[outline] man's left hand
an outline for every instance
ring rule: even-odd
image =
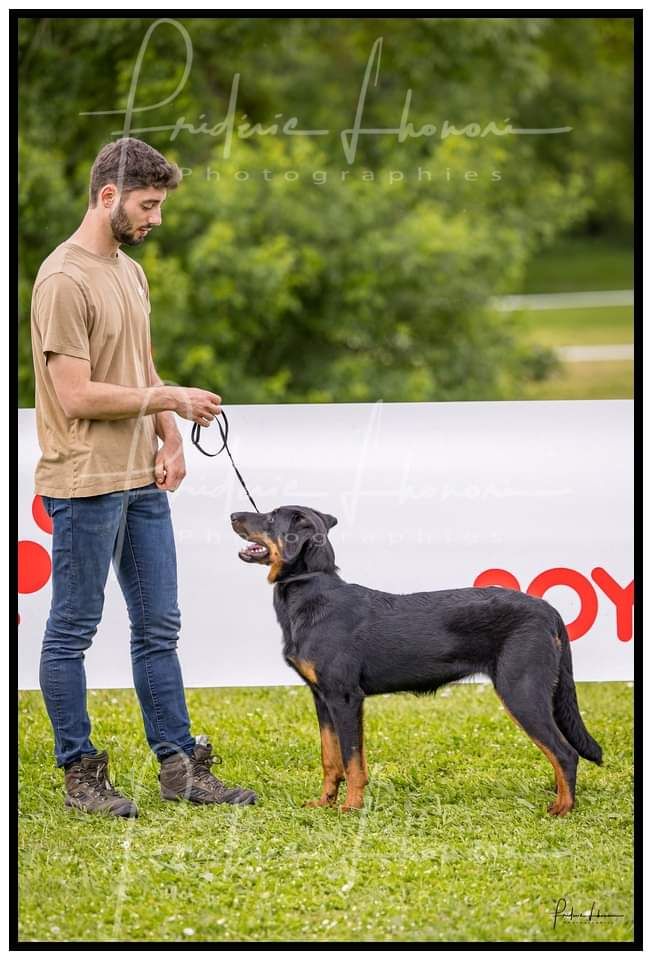
[[[158,489],[172,492],[176,490],[186,475],[186,471],[182,439],[169,439],[164,441],[157,453],[155,460],[155,481]]]

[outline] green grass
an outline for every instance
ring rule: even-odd
[[[633,285],[633,258],[631,242],[609,237],[571,237],[560,240],[551,248],[535,256],[529,264],[523,288],[518,293],[536,293],[631,289]]]
[[[607,361],[563,363],[558,371],[543,382],[528,384],[525,389],[523,399],[534,400],[576,400],[599,399],[631,399],[633,395],[633,363],[627,359],[617,361]]]
[[[579,308],[556,310],[524,311],[522,315],[523,326],[531,340],[543,346],[619,344],[628,344],[633,342],[633,307],[601,307],[599,308]]]
[[[633,311],[631,307],[578,309],[530,311],[522,313],[522,323],[528,339],[532,342],[547,347],[633,343]],[[561,364],[560,369],[544,382],[528,384],[523,399],[549,400],[628,399],[633,397],[633,362],[629,360],[612,361],[584,361]]]
[[[523,311],[517,319],[528,342],[553,349],[564,346],[615,344],[629,344],[633,342],[633,310],[630,306],[555,310]],[[633,397],[633,362],[629,360],[613,361],[585,361],[560,364],[559,370],[543,382],[527,384],[522,399],[550,400],[627,399]]]
[[[158,797],[154,763],[144,743],[137,705],[132,691],[92,691],[89,700],[96,746],[109,749],[115,781],[140,804],[140,819],[131,823],[64,810],[61,776],[52,763],[50,730],[38,691],[20,694],[20,937],[22,941],[520,941],[626,941],[632,939],[632,692],[626,684],[579,684],[579,699],[588,727],[606,750],[603,768],[580,762],[577,808],[565,819],[550,818],[544,810],[552,798],[552,770],[544,757],[507,717],[489,685],[462,685],[443,690],[436,698],[399,695],[369,699],[366,706],[368,755],[372,780],[363,811],[347,814],[328,809],[304,809],[301,802],[318,794],[320,779],[318,736],[309,691],[304,688],[189,690],[188,697],[195,732],[210,732],[223,759],[222,778],[256,788],[261,804],[242,809],[196,807],[162,802]],[[599,923],[560,922],[553,931],[551,910],[561,896],[578,911],[595,908],[624,917]]]

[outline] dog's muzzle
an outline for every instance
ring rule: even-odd
[[[242,514],[232,514],[231,518],[232,526],[235,532],[244,539],[249,541],[245,547],[238,552],[239,557],[244,561],[249,563],[265,561],[269,556],[270,552],[268,547],[263,543],[255,539],[255,534],[247,530]]]
[[[264,545],[252,541],[247,544],[247,546],[238,552],[239,557],[246,562],[259,562],[268,558],[269,554],[269,549]]]

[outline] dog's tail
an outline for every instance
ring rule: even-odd
[[[553,698],[553,715],[559,729],[568,741],[582,757],[599,765],[602,763],[602,749],[587,731],[579,711],[574,680],[569,640],[565,625],[560,616],[558,627],[559,636],[561,643],[561,658],[558,679]]]

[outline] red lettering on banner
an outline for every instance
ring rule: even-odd
[[[634,580],[630,582],[627,587],[621,587],[610,575],[607,571],[599,567],[595,567],[591,574],[594,581],[614,604],[616,608],[616,624],[618,639],[624,642],[630,641],[632,637],[632,612],[634,600]]]
[[[501,568],[493,568],[485,571],[477,576],[473,584],[474,587],[479,587],[498,586],[519,591],[521,590],[519,582],[513,574]]]
[[[595,591],[588,579],[578,572],[569,568],[558,567],[547,570],[535,577],[529,586],[527,591],[530,595],[541,597],[551,588],[555,586],[568,586],[576,592],[580,599],[580,612],[577,618],[566,626],[570,641],[576,639],[584,635],[593,625],[597,616],[598,608],[598,599]]]
[[[542,597],[551,588],[557,586],[566,586],[574,590],[580,601],[580,613],[574,621],[567,625],[569,640],[575,640],[587,633],[595,622],[598,611],[598,596],[593,586],[587,578],[577,571],[570,568],[558,567],[544,571],[532,580],[526,592],[533,596]],[[595,583],[614,604],[616,608],[616,624],[618,639],[624,642],[630,641],[633,635],[632,620],[632,611],[634,600],[634,580],[625,587],[621,587],[602,567],[595,567],[590,574]],[[478,587],[496,586],[520,590],[519,581],[511,572],[500,568],[492,568],[484,571],[475,578],[473,586]]]

